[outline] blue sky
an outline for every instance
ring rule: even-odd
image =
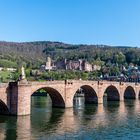
[[[11,41],[18,41],[18,42],[43,40],[50,41],[61,41],[66,43],[81,44],[100,44],[117,45],[140,46],[140,0],[0,0],[0,40]]]

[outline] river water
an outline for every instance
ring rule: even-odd
[[[59,109],[51,107],[51,101],[46,97],[32,97],[32,108],[31,115],[25,116],[16,117],[0,116],[0,140],[64,140],[121,140],[136,140],[140,139],[140,100],[131,100],[124,102],[109,102],[104,104],[96,105],[78,105],[73,108],[65,109]]]

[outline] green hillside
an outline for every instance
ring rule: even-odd
[[[99,45],[75,45],[67,44],[59,42],[42,41],[32,42],[17,43],[15,42],[5,42],[1,41],[0,44],[0,67],[17,67],[21,65],[22,64],[27,67],[31,67],[36,68],[40,66],[41,64],[45,62],[46,58],[46,56],[51,56],[54,62],[63,59],[63,58],[72,59],[84,59],[94,64],[108,64],[108,63],[121,65],[122,64],[128,65],[131,62],[135,64],[140,65],[140,49],[136,47],[115,46]]]

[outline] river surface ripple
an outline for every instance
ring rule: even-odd
[[[32,108],[31,115],[25,116],[16,117],[0,116],[0,140],[64,140],[121,140],[136,140],[140,139],[140,100],[130,100],[123,102],[109,102],[104,104],[94,105],[85,105],[77,106],[73,108],[63,109],[52,108],[51,105],[50,100],[48,100],[48,97],[32,97]]]

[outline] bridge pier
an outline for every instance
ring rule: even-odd
[[[98,97],[98,104],[103,104],[103,97]]]
[[[139,99],[139,91],[136,91],[136,93],[135,98],[138,99]]]
[[[120,101],[123,102],[124,101],[124,97],[122,93],[120,96]]]
[[[69,108],[73,107],[73,99],[72,101],[68,99],[69,100],[66,100],[65,104],[65,108]]]
[[[31,85],[27,84],[23,84],[19,82],[18,85],[18,99],[17,110],[17,114],[15,115],[29,115],[31,111]]]
[[[31,98],[31,85],[27,83],[26,84],[21,82],[13,82],[15,83],[10,83],[10,91],[9,104],[10,108],[9,106],[10,114],[13,115],[26,115],[30,114]]]
[[[72,87],[68,85],[65,85],[65,91],[64,96],[65,104],[65,108],[68,108],[73,107],[73,98],[75,93],[74,92],[76,91],[73,91]]]
[[[136,95],[135,99],[138,100],[139,100],[139,95]]]

